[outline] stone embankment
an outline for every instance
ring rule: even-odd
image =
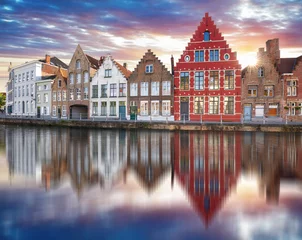
[[[272,124],[268,123],[264,124],[258,123],[224,123],[216,122],[218,123],[185,122],[160,122],[124,121],[102,121],[80,120],[52,120],[34,119],[0,118],[0,123],[3,125],[28,125],[35,126],[78,127],[96,128],[111,129],[145,129],[168,130],[178,130],[201,131],[249,131],[272,132],[302,132],[302,124],[293,124],[277,123]]]

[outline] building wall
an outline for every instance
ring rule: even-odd
[[[282,117],[285,119],[287,118],[288,121],[301,121],[302,119],[302,91],[301,86],[299,83],[302,79],[302,57],[299,57],[292,73],[288,74],[283,74],[282,76],[284,87],[283,86],[284,94],[284,106],[286,106],[286,109],[284,109]],[[295,87],[296,95],[293,95],[292,92]],[[289,90],[288,92],[288,88],[290,88]]]
[[[240,121],[241,113],[241,67],[238,63],[236,53],[232,51],[227,43],[222,36],[211,17],[206,13],[200,24],[190,40],[186,48],[183,52],[175,67],[174,72],[175,89],[174,92],[174,110],[175,120],[179,120],[184,117],[192,121],[200,121],[202,120],[217,121],[221,119],[225,121]],[[225,74],[228,69],[233,75],[234,86],[229,87],[224,86]],[[233,105],[230,102],[229,106],[233,106],[233,110],[227,113],[224,104],[227,98],[234,101]],[[212,87],[210,84],[212,79],[211,75],[214,71],[218,71],[216,86]],[[188,74],[189,80],[187,86],[182,86],[181,81],[182,74]],[[218,96],[217,110],[212,111],[210,106],[213,103],[209,103]],[[196,74],[203,75],[204,82],[197,87],[197,81]],[[218,57],[211,59],[211,51],[220,53]],[[182,109],[183,103],[188,103],[188,110],[187,112]],[[204,52],[204,58],[197,58],[196,55],[198,53]],[[209,33],[209,39],[205,38]]]
[[[252,110],[252,117],[273,117],[282,116],[284,110],[283,107],[284,104],[283,99],[283,89],[284,87],[276,67],[280,59],[280,55],[278,39],[275,39],[267,41],[266,46],[266,51],[264,51],[264,48],[260,48],[257,54],[257,64],[254,66],[250,66],[245,69],[243,74],[242,85],[242,112],[244,112],[244,106],[251,106]],[[265,96],[265,88],[269,86],[273,86],[273,96]],[[264,114],[256,113],[256,106],[257,108],[261,105],[265,107],[263,113]],[[249,91],[254,88],[257,89],[257,96],[249,96]],[[258,75],[259,68],[263,68],[264,72],[263,76]],[[274,111],[272,107],[277,107]]]
[[[46,117],[50,117],[51,115],[51,97],[52,97],[51,93],[51,89],[53,80],[44,80],[40,81],[37,81],[36,84],[37,93],[36,94],[36,102],[37,112],[39,107],[41,116]]]
[[[53,82],[52,86],[51,101],[52,102],[51,113],[52,118],[67,118],[68,104],[68,95],[67,80],[62,74],[62,70],[58,70],[57,75]],[[61,86],[59,86],[59,81],[61,82]],[[66,97],[65,99],[64,97],[64,92]]]
[[[138,64],[129,78],[128,83],[127,90],[128,102],[127,100],[128,108],[128,115],[130,115],[130,106],[134,104],[138,107],[138,115],[137,119],[145,120],[149,120],[151,116],[153,120],[159,119],[163,120],[167,118],[170,120],[174,120],[173,116],[174,112],[173,107],[173,88],[174,84],[173,77],[169,71],[165,67],[162,63],[151,50],[148,50]],[[164,80],[170,82],[170,90],[169,94],[165,95],[163,93],[163,84]],[[152,95],[152,83],[155,82],[159,84],[159,90],[157,95]],[[141,87],[142,89],[142,82],[147,83],[148,85],[148,90],[146,96],[142,96]],[[170,111],[163,112],[163,101],[170,101]],[[133,83],[137,85],[137,96],[131,95],[131,87]],[[149,65],[153,65],[152,72],[146,72],[146,66],[151,66]],[[147,111],[143,111],[142,106],[143,102],[148,106],[144,109]],[[152,102],[158,111],[152,111]]]
[[[120,116],[119,110],[119,106],[126,106],[127,110],[127,79],[123,74],[118,68],[114,62],[111,56],[107,56],[93,78],[90,87],[90,117],[103,118],[116,118],[127,117],[125,116]],[[107,85],[106,97],[102,97],[102,86]],[[111,89],[110,91],[111,84],[116,84],[116,89],[115,94],[111,94]],[[112,103],[116,103],[115,111],[110,112],[110,106]],[[124,93],[120,91],[120,84],[125,84],[125,91]],[[94,96],[93,91],[94,86],[97,86],[98,90],[97,96]],[[111,77],[105,76],[105,71],[111,71]],[[106,104],[106,108],[102,108],[102,104]],[[93,107],[96,105],[97,103],[97,107]]]
[[[68,73],[67,87],[68,89],[68,98],[69,106],[67,110],[67,114],[69,117],[70,113],[70,108],[71,108],[75,105],[83,106],[87,107],[87,110],[85,110],[86,117],[90,116],[89,115],[89,97],[90,91],[89,93],[90,85],[90,64],[85,54],[79,45],[78,45],[69,64]],[[88,81],[84,82],[84,73],[88,71]],[[76,65],[77,60],[81,61],[80,62],[80,66],[78,69]],[[80,74],[80,81],[78,84],[77,81],[77,74]],[[78,88],[81,92],[81,93],[79,97],[77,97],[77,90]],[[87,89],[87,95],[88,96],[84,97],[84,90]],[[73,83],[70,82],[71,78],[72,75],[73,77]],[[69,98],[72,93],[73,95],[73,99]],[[74,111],[74,116],[72,117],[77,117]]]

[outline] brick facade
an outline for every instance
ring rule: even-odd
[[[129,106],[137,106],[137,111],[138,119],[145,120],[143,119],[149,120],[151,116],[153,120],[154,119],[164,119],[169,118],[169,120],[173,120],[173,88],[174,84],[173,77],[167,69],[151,50],[148,50],[138,64],[130,76],[128,80],[127,91],[127,97],[128,95],[127,104]],[[130,109],[128,106],[128,115],[130,115]]]
[[[174,92],[174,112],[175,120],[187,119],[193,121],[198,121],[202,120],[209,121],[218,121],[222,119],[224,121],[240,121],[241,115],[241,67],[238,62],[236,53],[232,51],[226,41],[222,36],[211,17],[206,13],[200,24],[187,45],[175,67],[174,72],[175,89]]]

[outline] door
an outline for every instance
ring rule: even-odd
[[[58,118],[61,118],[61,109],[62,108],[58,107]]]
[[[130,120],[137,120],[137,106],[130,106]]]
[[[250,104],[248,105],[244,105],[244,121],[251,121],[251,111],[252,109]]]
[[[122,120],[126,120],[126,106],[119,106],[119,118]]]
[[[181,120],[189,120],[189,101],[187,99],[183,99],[185,100],[181,101],[180,111],[181,115]]]
[[[40,107],[37,107],[37,118],[40,118],[41,116],[41,111]]]

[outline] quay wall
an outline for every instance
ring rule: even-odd
[[[32,119],[19,119],[1,118],[0,123],[3,125],[28,125],[35,126],[78,127],[96,128],[111,129],[117,128],[118,129],[140,129],[173,130],[205,131],[242,131],[279,132],[302,132],[302,125],[294,124],[276,124],[242,123],[221,123],[219,122],[215,123],[185,122],[187,123],[179,122],[146,122],[136,121],[138,122],[130,121],[104,121],[66,120],[54,120]]]

